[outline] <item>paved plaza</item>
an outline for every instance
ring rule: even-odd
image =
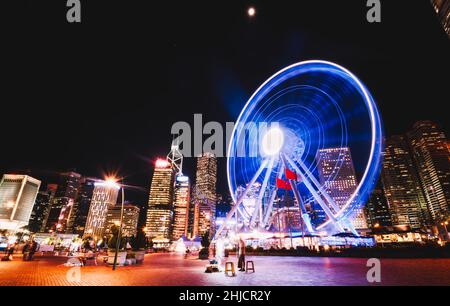
[[[18,256],[13,262],[0,262],[0,286],[30,285],[45,286],[76,286],[80,285],[95,286],[103,286],[107,285],[118,286],[126,285],[131,286],[218,286],[222,285],[231,286],[247,285],[252,286],[278,286],[282,285],[293,286],[305,285],[309,286],[338,285],[367,285],[366,274],[369,268],[366,267],[367,259],[345,258],[301,257],[247,257],[255,262],[256,273],[247,273],[237,272],[237,277],[228,277],[221,273],[204,273],[207,262],[196,259],[184,259],[182,255],[172,254],[147,254],[143,265],[120,267],[115,271],[101,263],[96,266],[88,266],[80,268],[79,272],[63,265],[67,258],[61,257],[36,257],[32,262],[23,262]],[[450,259],[383,259],[381,269],[382,281],[381,285],[450,285]],[[229,257],[234,261],[236,257]]]

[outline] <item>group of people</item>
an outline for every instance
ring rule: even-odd
[[[238,270],[244,272],[245,270],[245,264],[246,246],[245,242],[241,237],[238,242],[237,248],[238,256]],[[224,241],[222,239],[218,239],[216,242],[215,253],[215,257],[220,267],[224,262],[224,258],[227,257],[226,252]]]
[[[28,261],[32,260],[34,255],[38,249],[38,244],[35,240],[31,240],[33,241],[26,242],[22,249],[23,259],[24,261]],[[13,255],[18,245],[19,244],[15,243],[13,244],[12,244],[7,248],[5,252],[6,252],[5,256],[1,259],[4,261],[8,261],[13,260]]]

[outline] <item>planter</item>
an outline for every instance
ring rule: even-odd
[[[125,264],[127,253],[126,251],[119,251],[117,257],[117,265],[123,266]],[[107,263],[111,265],[115,264],[114,263],[115,254],[115,250],[108,250],[108,259]]]
[[[144,262],[145,253],[147,253],[144,250],[140,251],[133,251],[136,262],[137,263],[139,264]]]

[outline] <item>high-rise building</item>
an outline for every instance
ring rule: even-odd
[[[31,214],[40,186],[41,182],[36,179],[26,175],[22,175],[4,174],[0,183],[0,229],[17,230],[21,227],[28,225]]]
[[[187,237],[189,212],[190,196],[190,186],[189,177],[181,175],[176,177],[174,197],[174,213],[172,233],[172,240],[179,240],[183,235]]]
[[[440,21],[445,31],[449,37],[450,39],[450,1],[446,0],[431,0],[431,2]]]
[[[98,238],[103,237],[104,232],[105,228],[106,219],[109,208],[114,207],[116,204],[120,187],[121,186],[112,181],[105,181],[101,182],[95,182],[94,187],[93,195],[92,197],[88,215],[84,232],[83,237],[87,237],[90,236],[94,238]]]
[[[414,229],[420,228],[427,223],[427,216],[428,212],[426,202],[419,182],[405,137],[400,135],[396,135],[387,139],[385,144],[384,161],[382,168],[382,181],[386,198],[389,206],[393,225],[407,225]]]
[[[146,231],[147,236],[156,239],[169,240],[171,235],[171,224],[173,216],[173,200],[174,180],[175,174],[171,165],[166,159],[158,159],[156,162],[151,184],[149,198],[149,203],[147,212]]]
[[[216,197],[217,169],[217,160],[214,154],[207,152],[200,155],[197,159],[196,184],[197,199],[198,201],[198,214],[195,214],[194,227],[195,228],[194,235],[202,236],[208,231],[211,238],[215,232]]]
[[[94,189],[95,182],[92,180],[87,178],[83,178],[81,182],[81,186],[76,199],[74,203],[73,211],[74,211],[69,220],[68,228],[68,232],[75,234],[83,235],[87,220],[89,212]]]
[[[337,205],[342,208],[348,201],[355,192],[358,186],[353,162],[349,148],[346,147],[342,148],[330,148],[320,149],[316,155],[320,182]],[[367,229],[368,227],[363,208],[359,208],[355,212],[354,216],[352,220],[352,224],[355,229]]]
[[[34,233],[41,232],[47,215],[50,209],[51,199],[52,199],[52,195],[50,191],[46,190],[47,191],[42,191],[38,192],[29,221],[28,227],[29,231]]]
[[[429,121],[420,121],[415,123],[412,129],[407,133],[411,148],[413,157],[427,202],[429,211],[433,220],[437,221],[446,216],[450,216],[450,172],[449,151],[447,145],[447,140],[445,135],[441,128],[436,123]]]
[[[381,188],[377,188],[373,190],[373,191],[368,200],[366,204],[365,209],[368,225],[371,228],[383,227],[392,226],[392,221],[391,216],[386,198],[384,193]]]
[[[75,199],[76,199],[81,180],[81,175],[74,172],[60,173],[56,192],[51,204],[51,206],[45,226],[45,231],[54,231],[62,233],[66,232],[67,228],[67,224],[72,212]]]
[[[129,237],[136,236],[140,209],[132,204],[125,204],[123,210],[122,236]],[[119,225],[121,217],[121,209],[122,209],[121,205],[116,205],[108,209],[108,211],[105,226],[105,234],[109,234],[110,230],[113,225]]]

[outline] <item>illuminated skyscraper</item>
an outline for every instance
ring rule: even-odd
[[[83,237],[91,236],[91,237],[100,239],[103,235],[105,227],[106,220],[108,209],[116,205],[117,200],[120,187],[119,185],[111,181],[105,181],[103,182],[97,182],[93,185],[95,185],[85,228]]]
[[[82,235],[84,231],[86,224],[88,215],[95,186],[94,187],[95,182],[87,178],[83,178],[81,184],[77,197],[74,203],[74,211],[69,220],[68,231],[70,233]]]
[[[34,204],[36,198],[40,187],[41,182],[38,180],[26,175],[22,175],[4,174],[0,183],[0,229],[17,230],[21,227],[28,225]]]
[[[386,197],[392,217],[392,221],[393,225],[408,225],[415,229],[419,228],[426,223],[428,212],[426,202],[421,189],[419,180],[416,174],[412,158],[410,154],[408,145],[404,136],[397,135],[391,137],[386,140],[384,156],[384,162],[382,168],[382,180]]]
[[[428,208],[432,219],[436,221],[445,216],[450,216],[450,170],[449,153],[446,136],[439,126],[435,123],[430,121],[418,121],[407,134],[412,149],[412,153],[426,199],[428,204]]]
[[[50,209],[50,205],[51,203],[52,197],[51,193],[47,190],[48,191],[42,191],[38,192],[30,217],[29,222],[28,229],[34,233],[41,232],[46,217]]]
[[[172,233],[172,239],[177,240],[183,236],[187,236],[188,224],[189,213],[190,195],[190,188],[189,177],[180,175],[176,177],[174,197],[174,215]]]
[[[74,172],[60,173],[59,181],[56,192],[51,204],[51,206],[45,227],[46,231],[55,231],[63,233],[67,231],[67,223],[73,211],[74,200],[76,199],[81,180],[81,175]]]
[[[147,213],[146,227],[147,235],[155,240],[156,239],[162,239],[169,240],[171,235],[171,225],[173,214],[172,210],[173,208],[173,198],[174,180],[175,174],[171,165],[166,159],[158,159],[155,164],[155,168],[151,184],[149,198],[149,203]]]
[[[217,160],[215,155],[207,152],[197,158],[196,184],[196,188],[198,204],[198,214],[195,214],[196,219],[194,221],[194,235],[203,235],[209,231],[210,238],[214,235],[215,231],[216,197],[217,169]]]
[[[325,187],[327,192],[339,207],[343,207],[348,201],[356,190],[358,184],[357,183],[356,176],[350,150],[349,148],[329,148],[325,149],[319,149],[317,156],[317,160],[320,182]],[[355,229],[367,229],[368,227],[365,215],[362,208],[356,210],[352,223]]]
[[[125,204],[123,211],[123,218],[122,235],[125,237],[131,237],[136,235],[137,231],[138,222],[140,209],[136,206],[129,204]],[[108,235],[112,226],[120,224],[121,209],[121,205],[115,205],[108,210],[105,226],[105,233]]]
[[[384,227],[392,225],[392,220],[388,204],[384,193],[381,188],[375,188],[369,198],[365,207],[368,225],[372,228],[377,227]]]

